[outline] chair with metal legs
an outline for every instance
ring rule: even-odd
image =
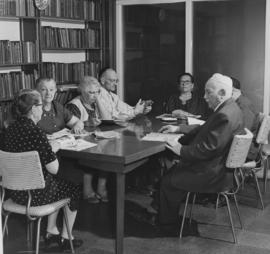
[[[69,198],[63,199],[55,202],[40,206],[31,206],[31,190],[40,189],[45,188],[45,183],[38,152],[35,151],[16,153],[5,152],[0,150],[0,170],[2,177],[2,198],[1,196],[4,219],[5,217],[3,228],[3,236],[6,229],[8,219],[10,214],[14,213],[26,215],[28,224],[27,233],[27,241],[31,243],[32,239],[32,222],[37,221],[37,225],[36,244],[35,253],[38,254],[39,250],[40,226],[42,218],[51,214],[62,208],[63,208],[65,222],[67,229],[72,253],[75,253],[73,248],[72,237],[67,218],[66,210],[70,200]],[[13,190],[26,191],[28,194],[28,201],[26,205],[21,205],[16,203],[10,199],[5,200],[5,189]]]
[[[256,161],[250,161],[243,164],[242,169],[243,172],[245,176],[250,175],[252,179],[253,179],[255,184],[256,190],[258,194],[261,205],[261,208],[264,209],[264,204],[258,180],[258,174],[262,173],[263,177],[263,186],[264,194],[266,191],[267,180],[268,168],[268,157],[270,154],[270,148],[268,144],[268,137],[270,129],[270,116],[264,116],[257,135],[256,138],[256,142],[258,145],[259,153],[258,160]]]
[[[240,228],[242,228],[242,224],[238,204],[236,194],[243,184],[244,178],[241,168],[244,163],[245,163],[249,148],[252,141],[253,134],[247,129],[245,129],[246,133],[245,135],[235,135],[232,143],[230,149],[226,162],[226,167],[228,171],[226,177],[231,181],[226,181],[225,186],[220,186],[221,189],[216,191],[215,193],[224,197],[226,202],[232,232],[233,236],[234,243],[237,243],[237,238],[235,232],[234,224],[233,222],[230,204],[229,197],[232,197],[236,205],[236,209],[240,224]],[[183,217],[180,230],[180,238],[182,238],[183,231],[185,218],[186,216],[188,203],[191,192],[188,192],[186,198],[185,205],[183,213]],[[193,201],[190,210],[189,223],[191,223],[193,207],[195,202],[197,193],[193,193]],[[232,179],[232,173],[234,181]]]

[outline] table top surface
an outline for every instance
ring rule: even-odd
[[[60,153],[61,155],[70,157],[72,158],[94,160],[106,162],[116,163],[120,163],[124,165],[131,163],[150,156],[156,154],[165,150],[165,143],[156,141],[146,141],[140,140],[148,133],[153,132],[157,132],[160,128],[166,124],[160,120],[153,117],[142,116],[140,117],[128,122],[127,126],[111,125],[100,125],[95,129],[103,131],[112,130],[119,133],[120,137],[111,139],[97,139],[92,135],[83,138],[86,140],[97,144],[97,146],[77,152],[75,151],[61,150]]]

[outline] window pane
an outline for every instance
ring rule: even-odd
[[[266,5],[265,0],[234,0],[230,1],[200,2],[194,2],[194,73],[202,91],[206,80],[214,73],[217,72],[237,78],[241,83],[241,89],[251,100],[258,110],[262,111],[263,105],[264,58],[265,50],[265,11]]]
[[[163,103],[168,95],[176,89],[176,77],[180,72],[184,72],[185,68],[185,3],[172,3],[170,4],[134,5],[124,7],[124,32],[125,36],[124,53],[124,90],[125,100],[131,105],[135,105],[139,98],[154,100],[153,111],[157,112],[161,112]]]

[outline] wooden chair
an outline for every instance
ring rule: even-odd
[[[244,177],[242,173],[241,166],[245,163],[246,159],[252,140],[253,134],[247,129],[245,128],[246,134],[242,135],[235,135],[232,143],[230,149],[226,162],[226,167],[228,171],[227,175],[230,180],[224,185],[226,186],[221,186],[221,190],[214,193],[224,197],[226,201],[230,223],[234,241],[234,243],[237,243],[237,240],[235,232],[234,225],[232,218],[231,209],[230,207],[229,196],[233,197],[236,207],[238,217],[239,219],[241,229],[242,228],[242,224],[238,204],[236,197],[236,194],[240,188],[244,180]],[[180,232],[180,238],[182,238],[182,235],[184,224],[189,198],[191,192],[188,192],[186,198]],[[191,223],[192,214],[192,210],[194,205],[197,193],[193,193],[193,200],[190,211],[190,215],[189,222]],[[230,176],[233,172],[234,179],[234,184]]]
[[[74,252],[71,233],[68,222],[67,217],[66,209],[71,199],[63,199],[56,202],[40,206],[31,206],[31,190],[42,189],[45,187],[45,183],[41,165],[38,152],[34,151],[18,153],[5,152],[0,150],[0,170],[2,177],[2,186],[3,190],[2,197],[4,217],[5,217],[3,229],[3,236],[7,225],[8,218],[11,213],[23,214],[27,216],[28,227],[27,232],[27,240],[30,244],[32,240],[31,223],[37,220],[36,248],[35,253],[39,254],[40,227],[41,219],[45,216],[49,215],[61,208],[63,208],[65,221],[67,227],[72,253]],[[5,189],[23,191],[27,191],[28,195],[28,201],[26,205],[20,205],[12,201],[11,199],[5,200]]]

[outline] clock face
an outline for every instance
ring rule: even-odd
[[[39,10],[43,10],[46,9],[49,3],[49,0],[35,0],[35,4],[36,6]]]

